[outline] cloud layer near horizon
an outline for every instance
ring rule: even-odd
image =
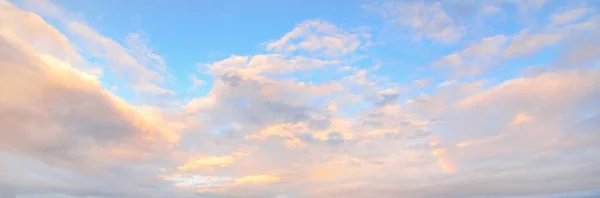
[[[409,198],[550,196],[554,194],[588,192],[600,189],[600,63],[600,42],[595,39],[580,41],[582,37],[600,34],[600,17],[595,10],[572,6],[548,16],[548,22],[535,29],[524,29],[512,35],[497,34],[484,36],[451,53],[431,61],[425,68],[447,74],[443,81],[435,83],[429,77],[405,83],[375,73],[381,66],[357,67],[352,60],[376,45],[372,40],[373,34],[362,28],[343,28],[323,20],[308,20],[290,27],[290,32],[265,43],[263,53],[230,56],[224,59],[198,65],[199,74],[213,78],[209,93],[166,108],[126,100],[102,82],[104,74],[114,74],[123,78],[129,89],[141,97],[160,98],[166,104],[176,104],[173,91],[166,88],[165,82],[172,77],[163,58],[153,52],[139,34],[132,33],[123,44],[103,35],[64,9],[45,1],[23,1],[23,8],[0,0],[0,197],[133,197],[405,197]],[[448,45],[468,38],[470,25],[461,23],[461,17],[480,18],[501,13],[503,4],[514,5],[523,12],[535,12],[543,2],[499,1],[469,4],[475,11],[466,16],[448,13],[448,5],[458,6],[458,2],[435,3],[406,1],[364,5],[365,10],[379,14],[390,24],[406,31],[415,41],[428,40]],[[525,68],[514,77],[493,81],[484,75],[504,63],[535,53],[553,45],[565,46],[559,55],[539,66]],[[331,74],[330,80],[315,82],[298,77],[307,74]],[[103,60],[103,64],[91,63],[89,57]],[[204,84],[196,79],[189,85],[196,87]],[[47,19],[57,20],[57,24],[48,24]],[[568,194],[583,197],[588,194]]]

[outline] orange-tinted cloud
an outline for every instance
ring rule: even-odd
[[[514,116],[513,121],[512,119],[511,125],[518,125],[524,123],[531,122],[533,119],[533,117],[523,112],[521,112]]]
[[[219,167],[227,166],[231,164],[235,161],[236,158],[232,156],[209,156],[211,157],[207,157],[195,158],[190,160],[182,166],[178,167],[178,170],[183,171],[190,171],[197,170],[205,168],[209,168],[215,166],[221,166]]]
[[[234,182],[238,184],[251,184],[270,183],[276,183],[281,181],[282,180],[278,177],[274,175],[248,175],[250,176],[245,176],[235,179]]]
[[[39,155],[44,152],[41,158],[50,163],[68,164],[82,168],[100,167],[107,163],[112,163],[110,156],[117,156],[121,159],[129,158],[140,160],[130,154],[136,152],[153,152],[157,155],[179,141],[178,131],[185,127],[181,123],[167,121],[159,110],[135,107],[104,89],[96,76],[72,66],[68,61],[52,55],[40,53],[38,46],[0,34],[0,43],[2,47],[0,55],[0,123],[3,127],[0,133],[5,141],[0,142],[0,147],[10,147],[15,151]],[[74,159],[64,163],[63,158]],[[110,143],[113,150],[105,149]],[[89,163],[89,165],[83,165],[78,163]]]
[[[432,150],[432,154],[437,160],[438,165],[442,170],[446,172],[451,173],[455,171],[455,167],[453,163],[446,157],[446,149],[440,148]]]

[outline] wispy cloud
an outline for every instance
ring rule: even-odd
[[[336,57],[348,54],[365,47],[369,44],[370,34],[362,30],[351,31],[342,29],[326,21],[320,20],[308,20],[296,25],[294,29],[283,36],[279,39],[266,43],[266,49],[270,51],[289,53],[298,51],[302,51]]]
[[[452,43],[456,42],[462,38],[466,28],[453,18],[449,16],[443,6],[441,2],[411,1],[406,2],[394,1],[389,1],[379,4],[370,4],[364,7],[368,9],[377,11],[385,18],[391,22],[401,26],[409,28],[413,33],[414,38],[419,40],[423,38],[429,39],[445,43]]]
[[[42,16],[58,20],[63,27],[73,36],[71,40],[79,44],[79,48],[84,55],[99,58],[106,61],[102,66],[126,79],[134,90],[146,93],[163,95],[166,94],[174,94],[171,90],[165,89],[161,85],[169,75],[164,60],[158,55],[153,52],[147,45],[146,41],[142,40],[139,34],[135,33],[128,34],[126,47],[113,39],[103,35],[88,25],[84,20],[77,18],[73,14],[50,2],[44,0],[42,1],[24,1],[24,6],[40,13]]]

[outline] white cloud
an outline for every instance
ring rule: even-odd
[[[486,15],[492,15],[500,12],[501,10],[501,9],[497,7],[499,6],[491,5],[486,5],[485,7],[484,5],[482,12]]]
[[[541,9],[548,3],[547,0],[501,0],[501,2],[513,4],[517,6],[521,12],[525,12],[523,13],[529,12],[533,12],[538,11]]]
[[[290,53],[298,51],[303,51],[311,53],[323,54],[327,56],[336,57],[353,53],[368,44],[370,38],[369,34],[363,31],[349,31],[339,28],[332,24],[322,20],[309,20],[296,25],[293,30],[285,34],[284,36],[277,40],[266,43],[266,49],[270,51],[286,53]]]
[[[430,78],[423,78],[421,79],[413,80],[411,83],[411,85],[418,87],[426,87],[431,83],[432,79]]]
[[[563,38],[564,35],[557,33],[543,33],[531,34],[529,30],[523,30],[516,35],[511,39],[510,44],[504,51],[504,55],[508,57],[513,57],[525,55],[529,55],[532,53],[537,51],[546,46],[548,46],[556,43]]]
[[[141,39],[139,34],[132,33],[127,38],[128,49],[113,39],[103,35],[86,24],[84,20],[78,19],[58,6],[44,0],[42,1],[23,1],[24,8],[30,9],[46,17],[58,20],[72,36],[71,41],[78,44],[84,55],[104,59],[107,63],[101,66],[107,67],[109,71],[127,80],[132,88],[137,91],[153,94],[161,94],[172,95],[173,91],[163,88],[161,84],[165,81],[165,77],[169,77],[164,60],[158,55],[154,53],[152,49],[147,46],[146,42]]]
[[[577,42],[577,38],[597,32],[598,17],[591,16],[578,23],[572,23],[557,27],[551,23],[538,30],[524,29],[515,35],[510,36],[504,35],[498,35],[486,37],[475,43],[473,43],[462,49],[449,54],[439,59],[432,62],[431,66],[439,68],[450,69],[454,77],[476,76],[484,72],[488,71],[491,67],[499,65],[505,61],[526,56],[531,56],[543,49],[547,47],[558,45],[567,46]],[[594,54],[593,46],[591,49],[585,52],[575,53],[564,53],[573,55],[578,54],[582,56],[589,55],[583,60],[590,60],[589,54]],[[565,63],[560,63],[560,65],[565,65]],[[589,44],[591,47],[595,44]],[[575,64],[579,66],[584,64]]]
[[[445,56],[442,58],[431,63],[434,67],[445,68],[451,68],[454,73],[453,74],[457,76],[468,76],[477,75],[484,71],[501,60],[500,52],[504,49],[507,41],[507,37],[503,35],[497,35],[484,38],[479,42],[472,44],[461,50]]]
[[[240,56],[234,55],[224,60],[201,66],[207,68],[212,73],[219,74],[232,73],[236,73],[253,76],[256,75],[263,75],[289,73],[305,70],[312,70],[322,68],[326,66],[339,64],[339,61],[321,60],[300,56],[296,56],[289,58],[279,54],[263,54],[250,57],[248,56]]]
[[[168,78],[172,78],[172,75],[169,74],[168,68],[163,58],[154,52],[154,49],[148,46],[148,41],[142,37],[142,35],[138,33],[131,33],[127,36],[126,41],[130,52],[136,59],[141,64],[147,67],[152,68]]]
[[[585,15],[590,12],[590,10],[585,8],[579,8],[575,9],[571,9],[558,13],[553,14],[551,17],[552,23],[557,25],[561,25],[569,23],[581,18]]]
[[[74,21],[66,21],[66,25],[69,31],[80,37],[84,43],[84,48],[91,54],[109,61],[108,65],[112,71],[118,74],[127,76],[132,85],[133,88],[139,91],[157,94],[172,94],[172,91],[160,87],[157,83],[162,83],[165,79],[161,74],[148,68],[140,63],[139,60],[129,55],[128,50],[115,41],[100,34],[83,23]],[[157,55],[150,54],[154,57]]]
[[[466,28],[448,15],[441,2],[410,1],[412,2],[385,2],[381,4],[366,6],[370,9],[373,9],[381,13],[386,19],[403,27],[408,27],[413,33],[415,38],[418,40],[425,38],[445,43],[454,43],[460,40],[463,36]]]
[[[205,81],[198,78],[197,75],[190,75],[190,79],[192,83],[192,88],[195,89],[199,87],[200,86],[205,85],[206,82]]]

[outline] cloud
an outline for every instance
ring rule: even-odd
[[[372,99],[375,103],[377,105],[382,105],[395,104],[398,100],[400,96],[400,94],[399,90],[391,88],[387,88],[387,89],[382,90],[375,93],[371,95],[367,95],[368,99]]]
[[[499,54],[504,48],[508,39],[503,35],[497,35],[484,38],[480,42],[472,44],[461,50],[447,55],[440,59],[433,62],[432,64],[434,67],[449,68],[453,71],[455,76],[466,76],[477,75],[494,65],[502,58]]]
[[[585,67],[595,64],[599,61],[596,55],[600,52],[600,46],[596,40],[587,40],[588,35],[592,35],[600,32],[600,28],[597,27],[600,22],[599,17],[591,17],[587,20],[580,23],[571,25],[570,28],[569,37],[565,38],[565,47],[559,59],[551,66],[555,69],[569,69]]]
[[[441,169],[442,169],[446,172],[450,172],[450,173],[455,171],[455,168],[451,161],[445,158],[445,154],[446,150],[442,148],[440,148],[432,151],[432,155],[436,157],[439,165]]]
[[[209,71],[211,73],[223,74],[228,73],[236,73],[244,75],[251,75],[249,76],[289,73],[305,70],[312,70],[322,68],[326,66],[339,64],[339,61],[327,61],[300,56],[296,56],[289,58],[279,54],[261,54],[250,57],[248,56],[238,56],[234,55],[226,59],[209,64],[204,65]]]
[[[385,172],[390,178],[377,180],[377,185],[359,184],[353,188],[370,190],[352,190],[338,186],[329,186],[328,196],[367,196],[390,197],[400,194],[410,197],[439,197],[454,196],[458,197],[471,196],[475,194],[505,196],[527,196],[535,194],[552,194],[558,192],[596,188],[597,183],[590,178],[581,180],[569,180],[567,175],[593,173],[599,170],[586,169],[585,173],[580,168],[597,163],[596,160],[585,161],[583,167],[573,166],[566,162],[558,160],[570,156],[569,152],[579,151],[566,149],[570,146],[563,143],[569,139],[579,137],[588,137],[585,132],[576,129],[580,120],[587,119],[583,109],[591,107],[598,108],[592,103],[600,97],[597,79],[598,71],[583,70],[557,73],[547,73],[541,76],[513,79],[495,86],[465,94],[463,99],[459,99],[458,106],[450,105],[438,118],[441,124],[431,127],[440,138],[429,143],[429,151],[442,171],[447,172],[448,176],[435,174],[435,180],[421,180],[410,177],[409,168],[397,172],[391,171]],[[551,187],[536,184],[537,178],[547,177],[555,179]],[[478,181],[484,181],[503,186],[502,190],[478,185]],[[408,179],[413,182],[415,186],[407,184],[402,187],[384,184],[399,182]],[[419,169],[421,174],[429,175],[433,174],[432,170],[427,170],[421,165]],[[522,184],[526,183],[528,187],[507,185],[518,181]],[[470,186],[464,190],[454,190],[461,186]],[[589,147],[588,152],[597,152]],[[582,141],[571,146],[584,144]],[[423,182],[421,187],[415,183]],[[444,95],[434,95],[431,97],[439,97]],[[516,120],[519,124],[511,125]]]
[[[523,30],[516,35],[510,40],[511,44],[506,48],[504,52],[505,56],[510,57],[526,55],[530,55],[532,53],[537,51],[546,46],[554,44],[558,42],[564,35],[556,33],[545,33],[531,34],[529,30]]]
[[[161,155],[167,159],[170,146],[179,141],[178,131],[182,125],[164,120],[161,115],[147,109],[134,107],[103,89],[95,76],[80,71],[57,58],[49,55],[40,55],[29,45],[2,36],[0,42],[0,78],[1,84],[0,93],[3,97],[0,101],[0,122],[3,127],[2,133],[3,139],[0,143],[2,150],[2,161],[11,160],[10,166],[20,163],[35,163],[38,168],[32,167],[31,171],[38,171],[42,175],[48,175],[49,183],[16,171],[2,173],[9,174],[1,182],[3,186],[7,185],[12,189],[32,189],[22,192],[48,192],[90,195],[101,192],[93,188],[102,189],[103,183],[110,180],[121,169],[128,170],[134,167],[125,166],[149,161]],[[131,180],[119,180],[124,186],[105,193],[130,192],[136,191],[132,186]],[[78,182],[84,180],[85,175],[99,175],[100,179],[87,183],[88,187],[79,186],[75,187]],[[141,168],[137,171],[131,171],[131,174],[149,174],[147,168]]]
[[[265,183],[275,183],[280,181],[280,179],[278,177],[270,175],[252,175],[250,176],[245,176],[240,178],[234,179],[235,183],[242,184],[246,184]]]
[[[195,89],[199,87],[200,86],[205,85],[205,81],[200,79],[195,75],[190,75],[190,79],[192,83],[192,88]]]
[[[154,52],[154,49],[148,46],[149,41],[146,39],[144,39],[140,33],[130,33],[126,38],[126,42],[131,52],[132,56],[135,56],[138,62],[146,67],[151,68],[159,72],[167,78],[172,78],[172,76],[169,72],[166,64],[164,59],[159,55]]]
[[[267,53],[258,52],[247,55],[234,55],[213,62],[197,64],[199,73],[186,73],[188,86],[204,85],[209,93],[191,98],[169,98],[183,101],[174,108],[158,108],[143,103],[136,105],[115,94],[99,74],[91,71],[86,56],[99,57],[120,66],[102,68],[107,75],[120,72],[146,92],[163,93],[163,84],[173,77],[169,67],[140,33],[129,34],[124,45],[99,33],[61,8],[40,0],[40,13],[58,20],[68,33],[64,35],[36,15],[1,3],[0,30],[0,137],[0,196],[23,197],[147,197],[151,198],[234,197],[389,197],[426,198],[490,196],[497,197],[551,197],[557,194],[593,196],[590,192],[600,188],[598,159],[600,138],[597,133],[600,128],[600,72],[597,67],[599,42],[589,39],[598,29],[597,17],[590,13],[577,17],[559,17],[540,27],[531,26],[511,32],[499,32],[479,38],[466,36],[459,19],[482,16],[482,6],[493,6],[501,12],[506,8],[498,3],[477,4],[473,1],[450,5],[439,2],[405,2],[380,4],[392,19],[402,20],[412,35],[450,44],[447,49],[459,49],[441,57],[431,57],[433,66],[451,70],[460,78],[447,78],[436,71],[391,74],[390,64],[384,62],[372,66],[343,58],[367,48],[369,36],[361,30],[354,31],[319,20],[305,21],[278,40],[267,42]],[[489,69],[548,49],[557,49],[555,56],[540,64],[536,74],[519,75],[524,67],[506,67],[507,73],[481,75]],[[526,9],[538,10],[545,7],[544,1],[513,1]],[[131,91],[118,84],[120,93]]]
[[[524,29],[512,36],[504,35],[497,35],[485,37],[477,42],[471,44],[460,50],[448,54],[437,60],[433,61],[430,65],[436,68],[441,68],[451,72],[451,76],[456,77],[461,77],[476,76],[486,72],[491,68],[497,66],[514,59],[535,55],[543,49],[554,45],[567,46],[577,43],[578,38],[598,31],[593,24],[597,24],[598,18],[593,15],[579,22],[569,23],[562,26],[558,27],[551,23],[538,30]],[[587,52],[582,52],[574,53],[563,53],[563,55],[576,56],[586,56]],[[593,53],[594,49],[590,43],[591,50],[586,50]],[[563,62],[557,64],[565,66],[569,64]],[[582,58],[582,60],[590,60],[590,58]],[[584,63],[578,63],[577,65],[584,65]]]
[[[545,0],[533,0],[529,1],[521,0],[504,0],[505,3],[511,3],[518,6],[518,7],[524,11],[535,11],[540,9],[549,1]]]
[[[230,156],[210,156],[212,157],[200,158],[192,159],[188,162],[182,166],[178,167],[178,170],[183,171],[192,171],[196,169],[204,168],[214,166],[225,166],[229,165],[234,162],[235,158],[236,157]]]
[[[154,94],[172,94],[172,91],[167,90],[158,86],[154,83],[159,83],[164,81],[164,77],[158,73],[147,68],[136,59],[129,55],[128,50],[115,41],[100,34],[83,23],[74,21],[65,22],[68,30],[77,35],[85,42],[84,47],[93,55],[108,60],[112,70],[118,74],[124,75],[128,77],[132,84],[131,86],[136,90]]]
[[[425,38],[444,43],[454,43],[460,40],[463,36],[466,28],[448,15],[441,2],[436,2],[415,1],[405,2],[389,1],[379,4],[371,4],[366,6],[367,9],[374,10],[380,13],[387,20],[402,27],[408,27],[413,33],[414,38],[418,40]]]
[[[443,125],[444,129],[449,131],[460,130],[461,132],[447,138],[448,141],[456,142],[458,147],[474,147],[481,150],[470,152],[462,150],[459,158],[474,160],[479,157],[485,158],[492,155],[497,156],[509,155],[513,157],[522,156],[543,151],[553,152],[555,148],[561,150],[559,142],[564,140],[563,138],[583,135],[574,129],[585,115],[580,112],[599,96],[596,77],[598,71],[571,71],[573,72],[545,74],[535,77],[511,80],[480,93],[468,97],[457,103],[462,110],[457,110],[446,116],[439,118],[445,121]],[[513,145],[510,149],[494,149],[509,142]],[[558,96],[562,96],[547,98],[541,96]],[[460,119],[454,117],[459,115]],[[472,156],[468,153],[478,156]]]
[[[587,18],[582,18],[591,10],[581,9],[570,9],[565,11],[554,13],[551,18],[552,22],[542,29],[537,32],[527,29],[522,30],[511,38],[510,45],[508,45],[504,51],[504,55],[509,58],[530,55],[545,47],[555,45],[562,41],[570,42],[574,38],[580,37],[583,34],[591,33],[597,30],[587,24],[597,23],[598,19],[594,15]],[[576,19],[585,19],[577,24]],[[563,25],[558,27],[555,25]],[[567,16],[569,15],[575,15],[573,16]]]
[[[595,91],[598,72],[582,70],[580,71],[573,71],[562,73],[547,73],[535,77],[515,79],[505,82],[493,88],[486,92],[474,95],[461,101],[459,105],[466,106],[476,106],[489,104],[490,100],[503,100],[508,103],[507,99],[515,101],[522,99],[512,97],[524,97],[531,96],[532,98],[523,102],[540,102],[548,102],[548,104],[557,104],[568,101],[568,104],[578,104],[574,100],[580,98],[581,94],[585,94],[589,91]],[[563,95],[563,97],[557,98],[540,98],[545,95]],[[520,106],[524,106],[529,104],[522,103]],[[527,85],[536,85],[534,88]]]
[[[106,61],[102,66],[107,67],[109,71],[115,73],[115,75],[127,80],[131,88],[139,92],[162,95],[173,95],[172,91],[162,87],[166,77],[170,76],[165,65],[165,61],[150,48],[147,45],[146,41],[142,40],[140,35],[136,33],[129,34],[126,40],[129,48],[122,45],[113,39],[103,35],[86,24],[83,20],[77,19],[70,13],[64,10],[60,7],[45,0],[40,2],[34,1],[23,1],[24,8],[30,9],[40,14],[45,17],[58,20],[61,24],[71,36],[71,41],[77,43],[83,54]]]
[[[533,118],[525,113],[520,113],[516,115],[511,123],[512,125],[516,125],[532,121],[533,119]]]
[[[0,17],[1,22],[0,27],[1,35],[6,38],[10,38],[13,42],[26,43],[40,53],[49,55],[72,62],[77,63],[79,69],[93,69],[91,68],[81,66],[86,66],[86,62],[82,58],[77,49],[65,35],[49,24],[39,16],[33,13],[24,11],[9,3],[2,1],[5,3],[0,5],[2,10]]]
[[[412,85],[416,87],[425,87],[429,86],[430,82],[431,84],[432,79],[430,78],[424,78],[420,79],[414,80],[411,82],[411,86]]]
[[[553,14],[551,17],[552,23],[556,25],[561,25],[569,23],[581,18],[582,17],[589,12],[591,11],[585,8],[578,8],[576,9],[572,9],[568,10],[558,13]]]
[[[308,20],[296,25],[293,30],[285,34],[284,36],[277,40],[271,41],[266,44],[266,49],[270,51],[286,53],[290,53],[298,51],[302,51],[312,53],[317,53],[333,57],[336,57],[349,54],[367,46],[370,36],[368,33],[359,31],[346,31],[328,22],[321,20]]]

